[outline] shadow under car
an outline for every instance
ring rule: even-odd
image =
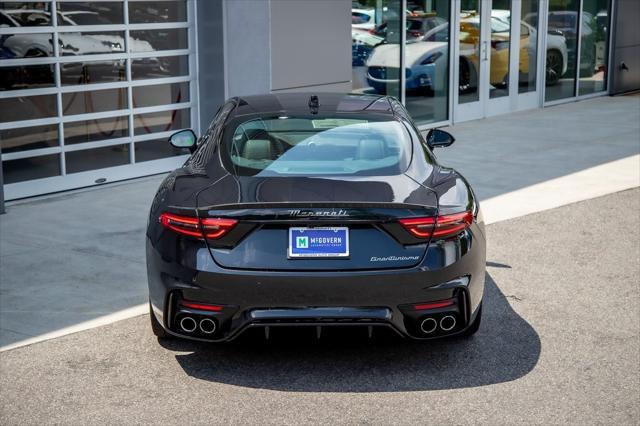
[[[163,340],[162,345],[167,349],[181,353],[175,355],[179,364],[188,375],[198,379],[254,388],[301,392],[373,392],[418,391],[474,387],[516,380],[533,370],[540,356],[541,343],[536,330],[513,310],[489,274],[486,276],[482,326],[473,339],[454,338],[425,342],[415,342],[376,330],[370,339],[366,327],[358,329],[338,328],[323,329],[321,339],[317,338],[315,328],[278,329],[266,340],[262,334],[257,333],[231,343],[211,344],[180,340]]]

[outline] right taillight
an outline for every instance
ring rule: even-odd
[[[204,237],[208,239],[217,239],[228,233],[237,224],[237,220],[225,218],[207,218],[201,219],[194,217],[182,216],[169,213],[162,213],[159,220],[164,227],[172,230],[180,234],[201,239]]]
[[[469,211],[464,212],[434,217],[430,217],[408,218],[399,220],[400,224],[410,233],[417,238],[423,239],[434,238],[441,239],[456,235],[471,225],[473,218],[473,213]]]

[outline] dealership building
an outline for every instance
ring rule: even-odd
[[[91,1],[51,0],[47,1],[0,1],[0,134],[2,161],[0,209],[5,201],[166,172],[180,166],[188,154],[167,144],[168,136],[184,127],[203,133],[225,98],[241,95],[302,91],[317,93],[330,92],[385,94],[399,98],[422,129],[640,89],[640,34],[636,28],[640,15],[640,0],[166,0],[156,1],[122,0]]]

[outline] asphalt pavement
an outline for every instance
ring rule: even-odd
[[[634,189],[499,223],[489,225],[485,305],[482,326],[475,337],[420,344],[378,334],[369,340],[365,332],[356,330],[325,334],[317,341],[314,331],[282,331],[268,341],[257,335],[234,344],[213,345],[176,341],[159,344],[151,333],[146,315],[52,340],[0,353],[0,421],[2,425],[52,423],[79,424],[131,424],[135,423],[228,424],[440,424],[444,423],[537,424],[638,424],[640,420],[640,216],[640,190]]]

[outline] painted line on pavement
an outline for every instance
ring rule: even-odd
[[[597,166],[537,184],[481,201],[482,208],[486,225],[527,215],[633,188],[640,186],[640,155],[634,155],[626,158]],[[21,347],[102,326],[148,313],[148,304],[144,303],[81,323],[20,341],[1,347],[0,352]]]
[[[76,324],[47,333],[16,342],[5,346],[0,347],[0,352],[9,350],[56,338],[86,330],[95,328],[113,323],[118,321],[135,317],[148,313],[149,309],[149,305],[146,303],[137,305],[106,315],[90,320]]]
[[[574,173],[546,181],[482,201],[481,205],[486,225],[539,212],[629,189],[640,186],[640,155],[635,155],[600,165]]]

